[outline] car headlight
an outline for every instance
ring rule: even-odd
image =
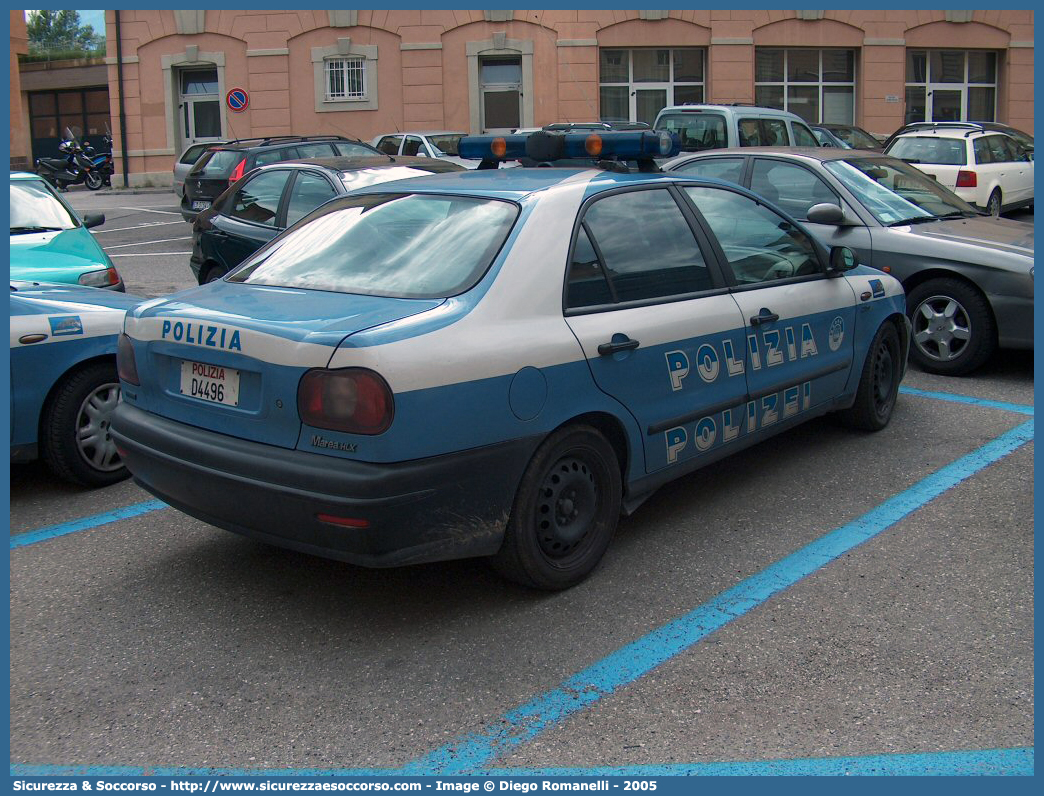
[[[108,287],[119,284],[120,278],[115,267],[110,267],[84,273],[80,275],[78,282],[81,286]]]

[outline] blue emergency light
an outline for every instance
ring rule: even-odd
[[[572,132],[538,131],[531,134],[495,136],[468,136],[460,139],[458,152],[461,158],[479,159],[491,164],[512,160],[529,160],[543,163],[565,160],[587,159],[616,161],[635,160],[641,161],[670,157],[677,154],[680,148],[678,136],[665,131],[640,130],[615,132],[589,131]]]

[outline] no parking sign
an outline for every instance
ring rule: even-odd
[[[248,108],[249,102],[247,91],[241,88],[232,88],[227,92],[226,99],[227,107],[234,112],[240,112],[244,111]]]

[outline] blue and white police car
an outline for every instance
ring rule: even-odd
[[[622,511],[631,512],[659,486],[815,416],[832,411],[861,429],[881,429],[892,414],[910,343],[902,290],[895,278],[856,264],[849,249],[826,250],[789,217],[737,185],[658,173],[650,158],[669,155],[671,141],[648,131],[635,133],[570,133],[464,139],[461,148],[488,168],[382,184],[328,202],[264,247],[223,280],[132,309],[118,347],[123,399],[114,416],[113,438],[137,482],[176,508],[216,526],[282,546],[370,566],[385,566],[463,557],[488,557],[506,577],[542,589],[563,589],[587,577],[605,552]],[[490,169],[500,161],[525,157],[536,163],[599,156],[602,167]],[[624,158],[637,158],[639,171],[620,166]]]
[[[127,310],[143,300],[139,297],[89,287],[12,281],[10,285],[11,462],[26,462],[42,457],[57,476],[92,488],[112,484],[129,476],[108,433],[111,416],[120,395],[116,366],[117,338],[122,329]]]

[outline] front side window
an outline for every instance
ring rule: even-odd
[[[464,134],[458,133],[429,136],[428,140],[429,144],[444,155],[459,156],[459,143]]]
[[[290,172],[283,170],[275,170],[259,174],[249,180],[238,190],[233,198],[228,215],[238,219],[268,226],[275,226],[281,196]]]
[[[331,102],[366,98],[366,60],[358,55],[349,57],[325,59],[324,68],[326,80],[326,89],[325,100]]]
[[[839,198],[816,174],[804,167],[780,161],[759,158],[754,160],[750,189],[755,193],[765,197],[799,220],[807,220],[807,211],[814,205],[822,203],[840,204]]]
[[[808,146],[815,147],[819,145],[814,135],[808,128],[801,124],[796,123],[792,123],[792,127],[795,146]]]
[[[294,157],[302,159],[311,158],[328,158],[334,156],[335,153],[330,143],[314,143],[310,144],[300,144],[295,147]]]
[[[795,113],[811,124],[850,124],[854,123],[855,71],[855,50],[846,49],[757,48],[755,55],[755,104],[764,107],[770,107]]]
[[[691,229],[674,199],[666,189],[624,192],[595,201],[585,213],[582,224],[583,234],[578,236],[569,275],[568,307],[579,307],[605,303],[606,288],[613,302],[625,302],[681,295],[709,289],[712,285],[710,273]]]
[[[443,298],[469,290],[485,273],[506,239],[518,215],[518,207],[510,202],[480,198],[380,192],[332,201],[250,257],[230,281],[357,294],[404,298]]]
[[[299,172],[289,194],[287,209],[286,226],[290,226],[315,208],[336,196],[337,192],[327,180],[319,175],[306,172]]]
[[[740,285],[756,284],[790,277],[811,275],[821,272],[814,245],[803,231],[772,210],[748,197],[729,190],[706,187],[686,187],[685,191],[709,224],[723,251],[736,282]]]

